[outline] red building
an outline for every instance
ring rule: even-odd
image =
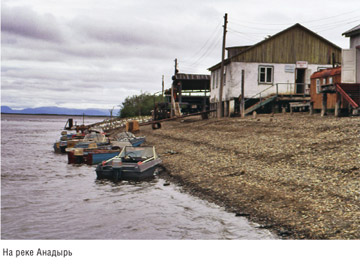
[[[360,24],[352,29],[344,33],[345,37],[350,37],[350,49],[343,49],[342,54],[341,67],[325,69],[317,72],[311,75],[311,82],[310,91],[311,101],[313,109],[321,109],[322,115],[326,114],[327,109],[335,109],[335,115],[339,115],[341,112],[346,110],[355,114],[359,112],[360,106]]]
[[[314,73],[311,77],[310,93],[312,106],[314,110],[321,110],[323,115],[325,115],[328,109],[334,109],[337,116],[342,112],[351,112],[358,109],[360,105],[360,83],[341,83],[341,67],[336,67],[322,70]]]

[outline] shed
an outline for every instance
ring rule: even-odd
[[[210,75],[200,74],[193,74],[177,73],[172,77],[173,81],[174,98],[176,102],[180,105],[182,113],[193,113],[207,110],[209,107],[210,85]]]

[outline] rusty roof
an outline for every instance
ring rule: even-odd
[[[311,79],[320,78],[324,78],[337,75],[341,75],[341,67],[337,67],[335,68],[329,68],[322,70],[316,72],[311,75]]]
[[[178,73],[171,78],[174,80],[210,80],[210,75],[200,74],[192,74]]]

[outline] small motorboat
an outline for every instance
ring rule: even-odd
[[[125,146],[119,155],[112,158],[99,164],[96,169],[97,179],[107,179],[112,180],[116,182],[123,180],[139,181],[153,178],[156,167],[162,162],[160,158],[156,155],[155,147],[150,146],[148,147],[141,147]]]
[[[80,141],[76,143],[75,142],[73,148],[88,148],[90,144],[96,143],[97,147],[106,146],[110,144],[110,142],[108,138],[106,136],[104,132],[96,130],[91,130],[90,133],[86,134],[84,138]]]
[[[68,134],[67,131],[62,131],[61,134],[60,140],[56,141],[53,146],[54,148],[54,152],[59,153],[66,153],[66,148],[70,147],[72,145],[68,144],[72,142],[77,142],[81,141],[84,137],[84,134],[80,133],[72,133]]]
[[[89,148],[77,148],[67,149],[68,160],[68,164],[86,164],[91,165],[98,164],[109,159],[114,157],[115,156],[119,155],[121,149],[117,147],[108,146],[104,146],[100,148],[98,148],[96,143],[90,143],[88,147]]]
[[[121,148],[127,146],[131,146],[135,147],[139,146],[144,143],[146,139],[144,136],[136,137],[133,133],[129,132],[122,132],[110,138],[111,144],[114,146],[120,147]]]

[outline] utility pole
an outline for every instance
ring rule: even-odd
[[[164,75],[162,75],[162,96],[164,96]]]
[[[174,108],[175,104],[174,99],[174,83],[172,83],[171,90],[171,110],[170,117],[173,117],[174,115]],[[175,64],[174,75],[176,75],[178,71],[177,68],[178,64],[177,63],[177,58],[175,58]]]
[[[244,87],[244,80],[245,76],[244,72],[246,71],[242,70],[241,73],[241,96],[240,109],[241,117],[244,118],[245,116],[245,104]]]
[[[224,111],[222,106],[223,100],[222,101],[223,93],[224,75],[224,68],[225,50],[226,37],[227,27],[227,13],[225,13],[224,19],[224,23],[222,48],[222,58],[221,62],[220,79],[220,85],[219,98],[218,107],[217,114],[218,112],[218,117],[223,117],[224,115]]]
[[[175,58],[175,67],[174,74],[176,75],[178,72],[178,65],[177,58]]]

